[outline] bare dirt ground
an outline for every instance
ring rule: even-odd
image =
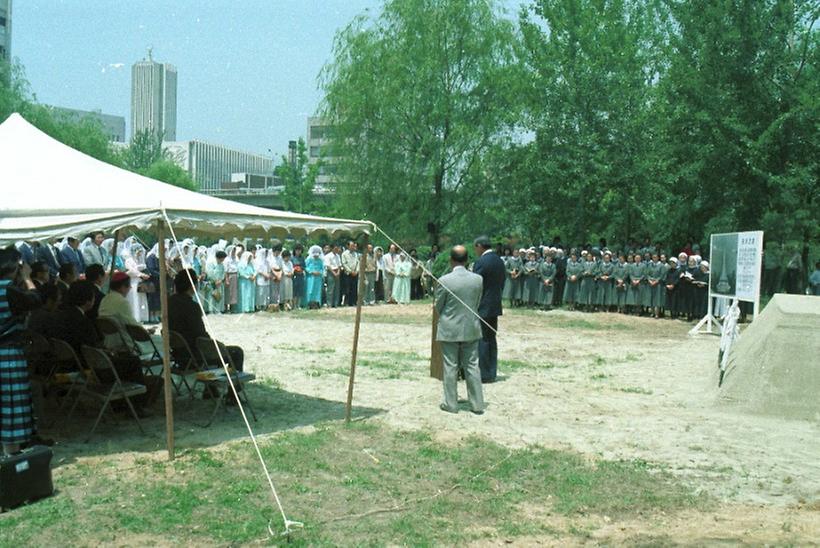
[[[474,433],[511,446],[533,445],[577,451],[592,458],[639,459],[663,464],[697,489],[717,498],[721,506],[712,513],[648,517],[638,522],[612,524],[592,515],[589,520],[589,542],[633,542],[650,539],[684,543],[817,543],[820,539],[820,423],[772,419],[743,413],[717,402],[717,336],[687,336],[689,324],[609,314],[513,311],[499,319],[500,382],[484,387],[488,410],[482,417],[465,412],[454,415],[439,412],[440,383],[428,376],[431,325],[429,303],[404,307],[386,306],[365,308],[360,341],[361,360],[356,379],[354,404],[375,410],[375,419],[399,429],[431,429],[443,439],[457,439]],[[262,378],[276,379],[285,391],[330,402],[345,401],[353,326],[352,308],[308,313],[208,317],[215,335],[227,343],[240,345],[246,349],[246,367]],[[293,423],[309,426],[314,417],[310,404],[276,410],[300,415]],[[534,545],[546,539],[532,539]]]

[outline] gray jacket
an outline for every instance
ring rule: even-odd
[[[439,279],[440,283],[435,292],[435,306],[439,316],[436,340],[444,342],[468,342],[480,339],[482,335],[477,310],[482,297],[483,285],[483,280],[481,276],[468,271],[463,267],[456,267],[452,272]],[[463,304],[447,291],[445,287],[460,299]]]

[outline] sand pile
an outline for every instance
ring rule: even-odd
[[[732,350],[723,386],[720,390],[719,401],[737,406],[754,413],[783,418],[820,421],[820,297],[778,294],[774,297],[756,320],[743,332]]]

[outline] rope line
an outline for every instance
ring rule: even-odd
[[[247,417],[244,407],[239,397],[228,366],[216,339],[211,337],[213,343],[222,366],[225,372],[228,383],[233,394],[263,470],[270,488],[274,500],[282,517],[285,529],[282,535],[289,536],[293,527],[304,528],[303,522],[293,521],[288,519],[270,473],[263,457],[255,435]],[[208,333],[213,333],[198,291],[188,268],[184,269],[191,285],[194,289],[195,299],[201,311],[204,324]],[[175,245],[180,246],[164,206],[160,206],[162,213]],[[269,524],[268,529],[269,533],[274,534]],[[164,241],[159,243],[164,246]]]
[[[433,274],[426,266],[416,259],[411,256],[408,252],[380,227],[374,223],[373,224],[374,228],[384,236],[413,262],[419,266],[425,274],[429,275],[435,282],[460,303],[471,313],[475,316],[489,329],[497,335],[498,331],[494,328],[476,312],[445,285],[440,283],[440,279]]]

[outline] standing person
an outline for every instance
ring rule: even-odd
[[[813,273],[809,276],[808,282],[810,290],[810,294],[816,296],[820,296],[820,261],[815,263],[815,269]]]
[[[128,297],[135,319],[140,322],[148,322],[149,316],[147,297],[146,292],[139,290],[141,284],[150,279],[145,261],[145,251],[141,244],[132,242],[124,249],[124,260],[126,272],[130,279],[130,284],[131,288]]]
[[[615,265],[612,261],[612,253],[607,249],[603,254],[603,259],[599,267],[599,271],[597,299],[596,303],[601,311],[609,311],[613,303],[613,273],[615,269]]]
[[[674,319],[677,318],[678,313],[677,294],[676,289],[680,278],[678,270],[678,259],[674,257],[670,257],[668,263],[668,267],[665,275],[663,281],[665,291],[664,304],[665,308],[670,311],[670,318]]]
[[[395,244],[390,244],[388,252],[384,257],[385,285],[385,301],[389,304],[397,304],[393,296],[393,288],[395,277],[395,265],[398,260],[397,247]]]
[[[479,359],[482,382],[489,383],[495,382],[497,378],[497,341],[498,317],[503,314],[501,299],[505,277],[504,261],[493,251],[489,238],[485,236],[479,236],[474,243],[477,259],[472,270],[483,278],[483,288],[481,301],[478,310],[481,319],[482,339],[479,345]]]
[[[583,265],[578,261],[577,254],[574,250],[570,253],[570,258],[566,265],[565,272],[566,277],[565,282],[563,299],[564,303],[568,305],[569,310],[574,310],[575,304],[578,297],[581,274],[583,270]]]
[[[78,276],[84,275],[85,270],[85,266],[83,257],[79,250],[80,241],[77,239],[72,237],[68,237],[59,245],[59,260],[61,264],[69,263],[74,265],[76,271]]]
[[[18,452],[23,444],[28,444],[34,434],[32,395],[28,365],[24,354],[23,327],[26,313],[40,306],[41,300],[33,283],[29,278],[29,268],[27,263],[20,264],[23,256],[12,246],[0,250],[0,441],[4,455],[11,455]],[[22,279],[22,288],[16,285],[15,280]]]
[[[552,307],[553,299],[554,284],[556,272],[556,267],[554,263],[552,254],[547,251],[544,261],[540,264],[539,271],[541,284],[539,302],[543,310],[548,310]]]
[[[255,282],[256,278],[256,270],[252,262],[253,254],[249,251],[245,251],[239,261],[237,269],[239,286],[239,312],[244,313],[251,313],[255,311],[256,286]]]
[[[106,254],[105,249],[101,247],[103,242],[105,239],[103,232],[93,232],[82,242],[80,249],[86,268],[92,264],[98,264],[102,266],[106,265]]]
[[[271,293],[270,304],[277,308],[281,308],[282,301],[281,296],[281,284],[283,275],[282,260],[281,256],[282,246],[277,240],[273,246],[268,255],[271,270],[270,287]]]
[[[794,246],[789,260],[786,265],[786,273],[785,277],[786,287],[786,292],[790,294],[801,294],[802,284],[803,261],[799,250]]]
[[[329,253],[325,254],[323,261],[325,269],[327,286],[327,306],[333,308],[339,307],[341,296],[341,277],[342,273],[341,269],[340,246],[335,244]]]
[[[409,258],[411,265],[410,281],[411,287],[411,293],[410,291],[411,300],[419,300],[424,298],[424,294],[421,279],[423,270],[422,270],[420,262],[418,260],[418,255],[416,249],[411,249],[409,252]]]
[[[35,260],[44,262],[48,267],[49,273],[51,277],[55,277],[59,274],[60,263],[57,257],[57,253],[53,245],[49,242],[46,241],[41,243],[37,242],[33,243],[33,251]],[[110,261],[110,251],[108,254]]]
[[[464,371],[471,412],[481,415],[484,411],[483,393],[479,363],[479,341],[482,336],[478,311],[483,291],[483,277],[465,270],[469,254],[464,246],[459,245],[452,248],[450,255],[451,272],[441,277],[435,293],[435,306],[439,316],[436,339],[441,345],[444,369],[443,376],[443,401],[439,407],[445,412],[458,413],[457,381],[459,369]]]
[[[365,304],[370,305],[374,305],[376,302],[376,279],[378,267],[372,244],[368,244],[366,251],[365,275],[366,283]]]
[[[526,261],[523,265],[523,286],[522,301],[528,307],[532,307],[536,305],[540,293],[541,281],[539,269],[539,264],[537,260],[535,249],[531,249],[527,251]]]
[[[589,252],[584,255],[582,251],[582,268],[578,299],[581,309],[590,312],[593,310],[593,305],[595,297],[596,283],[595,285],[596,265],[593,253]]]
[[[341,257],[342,277],[342,292],[345,306],[356,306],[358,293],[359,259],[356,242],[352,241],[348,241],[348,248],[343,252]]]
[[[377,246],[374,250],[377,270],[376,271],[375,294],[375,298],[376,302],[385,302],[385,275],[384,256],[383,249]]]
[[[625,313],[628,279],[626,257],[623,252],[619,253],[618,262],[613,268],[612,275],[614,282],[610,304],[616,307],[617,312],[621,313]]]
[[[564,289],[566,278],[566,273],[567,259],[562,248],[558,247],[557,246],[555,254],[556,273],[553,306],[556,307],[560,307],[563,303]]]
[[[240,245],[230,245],[225,248],[226,256],[224,263],[225,271],[225,305],[226,311],[236,312],[238,301],[238,263],[244,248]]]
[[[253,263],[256,271],[256,294],[255,305],[257,310],[266,310],[270,302],[270,267],[267,258],[267,251],[260,245],[257,246]]]
[[[304,306],[305,292],[305,261],[302,255],[304,249],[301,243],[294,246],[293,254],[291,261],[293,264],[293,293],[294,307],[300,308]]]
[[[161,318],[161,297],[159,292],[161,272],[158,253],[160,244],[159,242],[152,247],[146,257],[146,272],[150,277],[148,282],[151,286],[151,291],[147,292],[147,301],[149,313],[149,321],[158,323]],[[167,251],[167,245],[165,241],[161,243],[165,245]]]
[[[282,274],[281,287],[280,287],[282,303],[285,310],[291,310],[295,307],[294,303],[293,286],[294,267],[291,261],[291,255],[289,250],[285,249],[282,253]]]
[[[212,258],[210,258],[206,267],[206,278],[208,286],[210,289],[210,298],[205,301],[209,304],[209,312],[219,314],[225,312],[225,300],[226,296],[225,285],[225,268],[224,261],[228,255],[223,251],[218,249],[213,252]]]
[[[395,277],[393,287],[393,296],[397,304],[409,304],[411,299],[411,294],[410,279],[412,266],[406,254],[402,252],[399,256],[399,260],[395,263]]]
[[[521,254],[523,250],[512,250],[512,254],[507,260],[505,266],[505,279],[509,276],[510,287],[509,294],[509,303],[512,308],[520,305],[523,295],[523,283],[524,281],[522,272],[523,268],[523,258]]]
[[[309,250],[309,255],[306,261],[307,289],[307,295],[308,307],[311,309],[319,309],[321,306],[321,301],[323,281],[324,262],[322,256],[322,248],[317,245],[313,245]]]
[[[640,315],[643,304],[642,286],[645,280],[645,268],[642,262],[640,253],[636,253],[633,258],[633,261],[627,265],[627,274],[629,281],[626,303],[627,307],[632,307],[632,311],[636,314]]]

